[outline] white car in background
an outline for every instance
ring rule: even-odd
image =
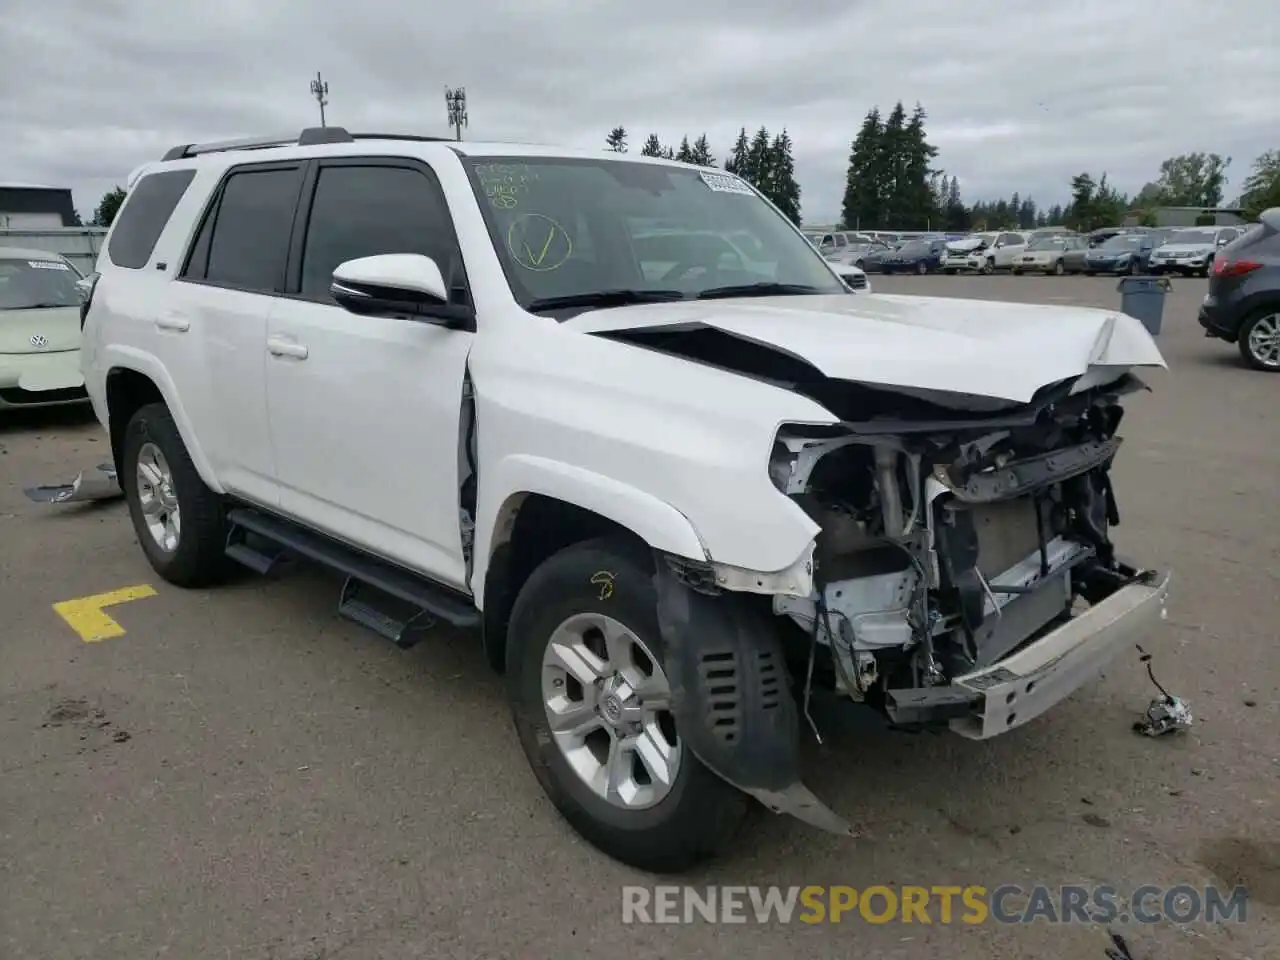
[[[994,259],[989,250],[999,234],[993,233],[978,233],[947,244],[947,251],[942,262],[942,272],[950,274],[965,272],[993,273],[995,269]]]
[[[1149,269],[1151,273],[1175,272],[1187,275],[1197,274],[1208,277],[1216,252],[1239,236],[1241,228],[1206,226],[1184,229],[1175,233],[1152,253]]]
[[[1014,231],[1006,231],[997,234],[995,241],[988,250],[988,258],[992,270],[1011,270],[1014,266],[1016,261],[1024,252],[1030,240],[1030,234]]]
[[[872,293],[871,285],[866,273],[853,263],[830,258],[826,258],[835,271],[850,289],[859,292]]]
[[[60,254],[40,250],[0,247],[0,410],[87,402],[79,356],[81,332],[80,313],[84,298],[79,271]]]

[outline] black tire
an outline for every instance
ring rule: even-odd
[[[929,271],[928,264],[924,262],[920,262],[917,267],[916,273],[921,276],[927,275]]]
[[[1135,260],[1131,261],[1127,272],[1131,276],[1137,276],[1141,274],[1141,266],[1139,262]]]
[[[749,805],[748,797],[708,770],[685,745],[671,791],[655,806],[632,811],[613,806],[591,790],[571,767],[551,735],[542,694],[542,657],[553,631],[573,614],[595,612],[608,614],[632,629],[661,661],[663,655],[657,617],[651,557],[625,540],[606,538],[575,544],[555,554],[536,569],[521,590],[512,611],[508,637],[508,683],[516,731],[533,772],[556,809],[581,836],[608,856],[640,869],[665,873],[682,872],[722,851],[738,833]],[[611,573],[609,592],[602,591],[598,576],[602,570]]]
[[[1096,272],[1087,270],[1083,272],[1085,276],[1091,277],[1095,275],[1095,273]]]
[[[982,273],[985,275],[994,275],[996,268],[994,258],[988,258],[985,262],[982,268]]]
[[[1280,314],[1280,307],[1274,304],[1257,310],[1242,323],[1237,336],[1237,345],[1242,358],[1246,365],[1253,369],[1270,373],[1280,373],[1280,367],[1267,365],[1259,360],[1253,353],[1249,345],[1250,335],[1254,327],[1264,319]]]
[[[162,402],[140,407],[129,420],[123,440],[120,478],[137,538],[153,569],[166,581],[182,587],[203,587],[223,580],[233,565],[225,554],[227,526],[222,498],[206,486],[196,470],[170,412]],[[169,553],[160,546],[147,528],[139,495],[137,466],[140,452],[146,443],[152,443],[159,449],[170,468],[181,521],[177,547]]]
[[[1021,276],[1023,272],[1019,269],[1015,268],[1010,268],[1011,275],[1016,276]]]
[[[1212,272],[1214,262],[1214,258],[1212,255],[1207,258],[1205,266],[1201,272],[1202,277],[1208,278]]]

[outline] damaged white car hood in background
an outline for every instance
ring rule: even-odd
[[[799,296],[730,300],[686,301],[595,310],[569,319],[565,326],[587,333],[702,326],[769,347],[807,362],[827,377],[892,388],[951,392],[1021,403],[1029,401],[1041,387],[1093,372],[1095,382],[1103,382],[1133,366],[1167,366],[1153,338],[1138,320],[1117,311],[1083,307],[1027,304],[966,299],[877,294],[866,296]]]

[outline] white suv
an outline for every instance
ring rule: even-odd
[[[852,293],[799,231],[750,185],[723,171],[610,153],[353,134],[326,127],[287,141],[180,146],[136,174],[100,257],[83,333],[83,368],[93,406],[106,429],[140,544],[159,576],[184,587],[218,581],[233,561],[265,573],[284,555],[307,557],[345,573],[341,612],[403,646],[435,622],[475,628],[495,669],[507,672],[516,730],[535,774],[557,808],[590,841],[624,862],[665,871],[690,866],[730,839],[750,797],[837,833],[848,825],[801,785],[798,753],[812,692],[825,691],[880,711],[901,727],[946,726],[982,739],[1024,724],[1070,694],[1159,619],[1167,578],[1117,560],[1107,531],[1118,519],[1107,470],[1118,447],[1119,398],[1141,386],[1130,368],[1164,362],[1138,321],[1108,310]]]

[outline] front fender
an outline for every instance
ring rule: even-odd
[[[706,548],[691,522],[673,506],[641,490],[598,473],[555,460],[526,454],[516,454],[505,457],[481,474],[480,500],[475,535],[475,566],[471,581],[477,606],[483,608],[483,593],[488,564],[494,548],[508,536],[510,524],[524,495],[537,494],[571,504],[609,519],[639,536],[653,549],[696,560],[710,559]]]
[[[96,368],[110,373],[117,370],[129,370],[147,377],[158,389],[175,422],[188,453],[200,477],[209,488],[220,494],[225,493],[200,443],[175,386],[162,363],[150,353],[120,344],[113,344],[97,353],[93,361]],[[91,390],[102,389],[100,419],[102,410],[107,412],[105,391],[106,377],[99,381],[95,380]],[[104,423],[111,431],[109,419]],[[121,430],[126,424],[119,424]],[[99,402],[95,399],[95,409]]]

